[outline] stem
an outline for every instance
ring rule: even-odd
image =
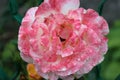
[[[98,11],[99,15],[102,15],[102,11],[105,3],[107,0],[101,0],[101,1],[98,7]]]

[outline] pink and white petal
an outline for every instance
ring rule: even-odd
[[[101,46],[99,47],[102,54],[106,54],[108,50],[108,44],[107,46],[108,39],[107,38],[103,38],[102,41]]]
[[[102,30],[102,34],[105,35],[107,35],[109,32],[109,27],[107,21],[101,16],[100,15],[97,19],[98,23],[101,24],[100,30],[101,29]]]
[[[28,31],[27,27],[21,26],[23,27],[20,27],[18,38],[18,48],[21,52],[21,55],[24,60],[28,62],[29,62],[28,59],[29,58],[31,58],[30,53],[29,55],[30,47],[29,41],[28,34],[27,35]],[[28,56],[28,57],[27,58],[27,56]]]
[[[46,79],[48,79],[49,78],[48,73],[43,73],[41,70],[41,64],[38,64],[40,63],[36,60],[35,59],[33,63],[35,66],[35,68],[39,75]]]
[[[49,3],[54,10],[55,8],[55,10],[64,14],[67,14],[70,10],[74,10],[79,8],[80,2],[79,0],[45,0],[45,2]]]
[[[79,8],[80,2],[79,4],[79,0],[67,0],[65,1],[67,2],[62,5],[60,6],[62,6],[60,11],[64,14],[67,14],[70,10],[74,10]]]
[[[97,34],[98,32],[97,28],[98,29],[99,29],[103,35],[109,34],[108,33],[109,31],[107,22],[106,21],[103,17],[99,16],[99,15],[96,11],[92,9],[88,9],[84,15],[83,13],[83,22],[82,20],[83,24],[89,25],[88,26],[96,31]],[[91,22],[92,20],[92,24]]]
[[[36,71],[38,71],[39,75],[46,79],[55,80],[59,79],[58,78],[58,75],[54,74],[56,73],[50,72],[43,72],[41,69],[41,64],[37,64],[39,63],[35,61],[34,63],[36,68]]]
[[[33,63],[33,59],[29,56],[24,54],[25,53],[20,53],[21,58],[25,61],[29,63]]]
[[[68,16],[68,18],[76,20],[80,20],[80,22],[82,22],[83,14],[87,12],[86,11],[84,8],[80,8],[69,12],[67,16]]]
[[[63,56],[61,57],[66,57],[72,55],[73,53],[73,47],[69,46],[66,46],[68,47],[62,50],[57,52],[57,54]]]
[[[84,40],[86,44],[92,44],[92,45],[96,44],[96,45],[100,44],[101,40],[101,38],[97,35],[95,31],[90,28],[87,28],[85,32],[84,30],[83,36],[83,40]]]
[[[31,27],[32,24],[35,19],[35,15],[36,11],[38,8],[39,7],[33,7],[29,9],[26,14],[22,21],[22,27]]]
[[[18,40],[18,47],[20,51],[21,49],[22,53],[20,54],[23,59],[24,60],[29,63],[33,62],[32,61],[30,54],[29,55],[30,47],[28,33],[30,29],[29,26],[30,28],[35,18],[35,13],[37,9],[37,7],[32,7],[34,8],[30,8],[27,12],[25,16],[22,21],[19,31]]]
[[[46,3],[47,2],[43,2],[38,8],[35,15],[37,19],[38,18],[39,18],[41,23],[44,19],[46,17],[50,15],[55,13],[55,11],[51,8],[50,4]]]

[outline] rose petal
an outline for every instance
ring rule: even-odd
[[[35,14],[37,9],[39,8],[37,7],[32,7],[34,8],[30,8],[27,12],[25,16],[22,21],[22,26],[30,27],[32,24],[35,18]]]
[[[88,9],[87,11],[83,16],[83,24],[89,25],[89,27],[93,29],[98,33],[97,27],[103,35],[105,35],[109,33],[108,25],[104,18],[98,15],[98,13],[92,9]],[[92,20],[92,24],[91,22]]]
[[[41,22],[45,20],[43,19],[51,14],[54,14],[55,13],[54,9],[52,9],[50,4],[43,2],[38,8],[35,15],[37,17],[41,20],[38,20]]]
[[[60,13],[67,14],[70,10],[74,10],[78,8],[79,8],[80,3],[79,0],[45,0],[45,2],[48,2],[52,7],[54,9],[57,11],[62,12]]]
[[[37,9],[37,7],[32,7],[34,8],[30,8],[27,12],[25,16],[22,21],[22,23],[19,30],[18,42],[18,46],[19,50],[23,51],[22,52],[21,55],[23,59],[27,62],[31,63],[32,61],[32,59],[29,53],[30,49],[30,45],[29,40],[28,33],[33,22],[35,18],[35,13]]]
[[[33,60],[30,56],[26,55],[24,54],[26,53],[20,53],[21,58],[25,61],[29,63],[33,63]],[[27,52],[27,54],[28,54],[28,53]]]

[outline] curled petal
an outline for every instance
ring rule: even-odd
[[[29,34],[28,33],[33,22],[35,18],[35,13],[37,9],[37,7],[32,7],[34,8],[29,9],[26,14],[22,21],[22,23],[20,27],[18,39],[18,43],[19,41],[18,46],[19,50],[22,50],[21,55],[23,59],[27,62],[31,63],[32,61],[32,59],[29,53],[30,49],[29,37],[28,36]]]
[[[32,7],[34,8],[30,8],[27,12],[25,16],[22,21],[22,26],[26,26],[27,27],[31,26],[35,18],[35,14],[37,9],[39,8],[37,7]]]

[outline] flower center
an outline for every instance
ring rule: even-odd
[[[62,23],[64,24],[60,25],[58,35],[61,42],[64,42],[69,39],[69,38],[72,34],[72,27],[70,23]]]
[[[61,42],[63,42],[67,40],[60,37],[59,38]]]

